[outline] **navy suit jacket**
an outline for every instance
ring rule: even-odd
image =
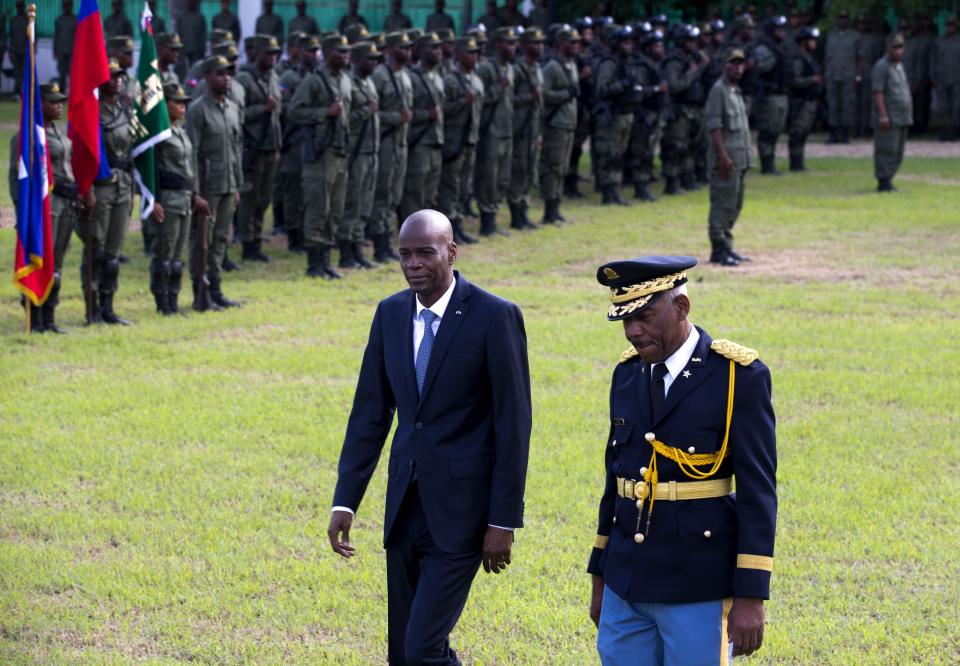
[[[421,500],[432,538],[443,551],[460,552],[479,551],[487,524],[511,528],[522,528],[524,492],[532,414],[525,330],[519,307],[473,285],[455,271],[456,284],[435,339],[421,396],[416,387],[412,323],[416,313],[416,295],[408,289],[381,301],[376,310],[362,364],[353,405],[340,458],[333,505],[357,509],[371,479],[396,412],[399,422],[390,449],[383,542],[388,542],[398,511],[415,472]]]

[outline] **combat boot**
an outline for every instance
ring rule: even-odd
[[[614,205],[627,206],[630,204],[623,200],[620,195],[617,186],[613,185],[607,185],[602,191],[602,205]]]
[[[559,213],[556,209],[558,202],[555,200],[546,200],[544,203],[544,216],[541,222],[542,225],[552,224],[556,224],[561,221]]]
[[[485,237],[494,236],[497,232],[497,228],[496,217],[494,213],[482,212],[480,214],[480,235]]]
[[[43,311],[42,306],[37,306],[21,294],[20,299],[21,306],[25,311],[29,311],[30,323],[30,332],[40,334],[46,331],[44,323]]]
[[[155,258],[150,262],[149,271],[149,284],[150,290],[155,299],[156,310],[161,313],[166,314],[167,307],[166,300],[166,289],[167,287],[163,269],[163,262]]]
[[[641,201],[648,202],[655,202],[656,198],[650,193],[647,184],[639,181],[635,186],[635,198]]]
[[[678,178],[674,176],[666,176],[666,182],[663,194],[671,196],[678,195],[680,194],[679,183]]]
[[[508,203],[511,218],[510,228],[517,230],[523,230],[527,229],[523,217],[522,205],[513,203]]]
[[[331,247],[327,246],[321,246],[320,251],[320,264],[324,273],[328,279],[341,279],[342,276],[331,266]]]
[[[227,251],[225,251],[223,260],[222,265],[222,271],[229,272],[236,271],[240,270],[240,266],[235,262],[230,259]]]
[[[212,301],[208,284],[204,275],[198,279],[192,279],[192,284],[193,298],[192,309],[197,312],[214,311],[219,311],[224,309]],[[201,281],[203,281],[203,287],[201,291]]]
[[[477,242],[477,239],[467,234],[464,228],[462,219],[458,218],[451,221],[455,242],[465,244],[472,244]]]
[[[65,334],[66,331],[58,327],[55,322],[55,309],[59,302],[59,295],[61,283],[61,275],[57,271],[54,275],[53,285],[47,299],[41,308],[44,325],[46,331],[58,334]]]
[[[209,291],[210,297],[213,303],[223,308],[240,307],[241,303],[228,298],[223,294],[221,284],[221,276],[209,277]]]
[[[371,269],[375,268],[374,264],[367,260],[364,254],[364,244],[361,242],[352,242],[352,251],[353,259],[357,267],[361,269]]]
[[[318,246],[311,246],[306,247],[307,263],[306,275],[309,277],[319,277],[325,279],[330,279],[323,269],[322,258],[322,248]]]
[[[891,179],[878,179],[877,192],[894,192],[898,190],[893,186]]]
[[[579,191],[578,184],[578,178],[577,174],[568,174],[564,177],[563,194],[565,197],[573,199],[579,199],[583,198],[583,194]]]
[[[120,317],[113,311],[113,300],[118,287],[120,262],[115,258],[105,257],[102,270],[102,278],[100,284],[100,317],[106,324],[128,326],[131,322]]]
[[[782,174],[777,169],[775,163],[775,155],[761,156],[761,174],[778,176]]]
[[[531,230],[537,230],[539,227],[529,219],[529,205],[527,201],[522,201],[519,205],[524,229]]]
[[[288,249],[289,251],[294,253],[301,254],[305,252],[305,249],[303,243],[302,231],[299,229],[290,229],[287,231]]]
[[[353,269],[359,267],[353,257],[353,250],[351,242],[348,240],[338,240],[337,242],[340,258],[339,256],[338,268],[345,269]]]
[[[789,163],[789,170],[792,172],[801,172],[805,171],[804,158],[802,154],[790,154]]]
[[[713,264],[717,264],[721,266],[730,267],[734,267],[739,265],[736,259],[733,258],[725,247],[717,244],[713,244],[709,262]]]
[[[269,257],[262,252],[262,241],[258,238],[257,240],[245,242],[243,244],[243,250],[242,259],[245,261],[249,260],[264,263],[269,263]]]
[[[168,280],[168,306],[171,313],[179,313],[179,309],[178,300],[181,289],[183,272],[183,262],[176,260],[170,263],[170,272]]]

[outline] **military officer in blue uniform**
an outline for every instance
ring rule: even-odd
[[[622,354],[613,375],[610,397],[611,424],[605,452],[606,483],[600,503],[598,532],[587,570],[594,576],[590,613],[598,628],[598,650],[604,665],[675,664],[684,666],[728,663],[735,656],[752,654],[763,642],[764,600],[769,598],[776,520],[776,444],[770,373],[755,351],[726,340],[713,340],[706,331],[689,323],[690,301],[686,291],[687,272],[698,263],[694,257],[648,257],[608,263],[598,269],[597,280],[612,291],[609,321],[622,321],[630,348]]]

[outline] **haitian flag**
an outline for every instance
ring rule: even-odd
[[[17,235],[13,283],[34,305],[39,306],[45,302],[54,283],[54,264],[50,198],[52,187],[52,174],[43,123],[40,89],[36,74],[34,32],[35,10],[32,5],[29,11],[28,46],[24,66],[17,166],[18,170],[18,189],[16,225]]]
[[[109,178],[111,174],[103,146],[99,118],[99,87],[110,79],[106,49],[97,0],[81,0],[75,34],[74,49],[72,55],[68,107],[68,136],[73,142],[72,164],[79,195],[85,196],[95,180]]]

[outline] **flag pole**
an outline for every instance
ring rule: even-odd
[[[35,4],[30,4],[27,9],[28,21],[27,33],[29,42],[31,67],[30,92],[30,104],[31,114],[35,106],[35,91],[36,83],[34,80],[36,69],[36,57],[35,34],[34,30],[37,9]],[[25,332],[28,337],[31,333],[31,323],[32,303],[30,297],[24,296],[25,324]],[[33,117],[31,119],[30,147],[31,145],[30,156],[31,164],[30,173],[33,174],[32,163],[34,158],[33,141],[33,137],[35,130],[32,125]],[[23,87],[21,84],[21,96],[23,93]],[[23,97],[21,103],[23,105]]]

